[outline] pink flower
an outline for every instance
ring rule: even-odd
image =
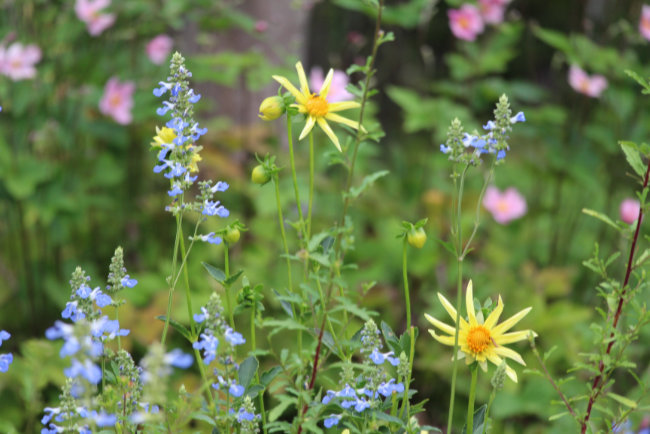
[[[640,211],[640,205],[639,201],[630,198],[626,198],[621,202],[619,211],[621,220],[626,223],[630,224],[634,222],[638,219]]]
[[[257,20],[254,26],[255,31],[259,33],[264,33],[268,28],[268,22],[264,20]]]
[[[639,30],[642,36],[648,40],[650,40],[650,6],[645,4],[642,8],[640,21],[639,24]]]
[[[345,89],[349,82],[348,77],[343,71],[338,70],[334,70],[329,92],[327,99],[329,103],[351,100],[355,97]],[[319,67],[311,68],[309,80],[311,89],[320,89],[324,81],[323,70]]]
[[[161,34],[153,38],[146,46],[146,51],[147,55],[151,61],[155,64],[159,65],[163,63],[168,57],[171,51],[173,46],[173,42],[172,38],[165,34]]]
[[[111,0],[76,0],[75,7],[75,11],[79,19],[84,22],[90,35],[97,36],[111,26],[112,26],[115,20],[115,14],[103,13],[100,11],[111,5]]]
[[[132,116],[131,111],[134,105],[133,96],[135,89],[135,84],[131,81],[120,83],[116,77],[110,78],[105,87],[104,92],[99,104],[99,108],[102,113],[112,117],[118,123],[124,125],[129,124],[132,120]]]
[[[527,206],[525,198],[514,188],[510,187],[502,193],[495,186],[489,186],[487,189],[483,199],[483,205],[492,215],[495,220],[501,224],[505,224],[515,219],[522,217],[527,211]]]
[[[459,9],[451,9],[448,11],[448,15],[450,22],[450,28],[455,37],[469,41],[474,41],[477,35],[483,32],[484,28],[484,23],[479,11],[474,5],[465,4]]]
[[[509,0],[479,0],[479,5],[481,14],[485,23],[492,24],[498,24],[502,23],[504,19],[504,15],[507,4]]]
[[[41,51],[39,47],[32,44],[24,46],[21,43],[15,42],[7,48],[0,46],[0,74],[6,75],[14,81],[34,78],[36,74],[35,64],[39,62],[41,58]]]
[[[598,98],[608,86],[608,82],[604,76],[596,74],[590,76],[582,69],[574,65],[572,65],[569,70],[568,80],[571,87],[578,92],[594,98]]]

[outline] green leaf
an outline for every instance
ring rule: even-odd
[[[396,417],[380,411],[375,411],[371,413],[376,419],[386,421],[392,423],[398,424],[400,426],[404,426],[404,422],[400,419]]]
[[[553,421],[561,418],[569,414],[569,412],[568,411],[564,411],[556,414],[551,415],[548,420],[551,421]]]
[[[268,417],[270,422],[277,420],[285,411],[287,409],[294,404],[296,400],[293,398],[288,398],[281,396],[280,398],[281,402],[277,405],[269,412]]]
[[[241,270],[227,278],[224,282],[223,282],[225,286],[229,287],[239,279],[243,272],[243,270]]]
[[[183,325],[176,321],[170,318],[169,323],[169,324],[190,342],[193,342],[192,336],[190,331]],[[164,315],[160,315],[155,318],[164,322],[166,321],[166,316]]]
[[[328,231],[324,231],[317,234],[313,235],[309,241],[308,246],[307,248],[309,252],[312,252],[317,249],[323,240],[330,235]]]
[[[259,364],[257,360],[254,356],[250,356],[243,361],[240,365],[239,372],[238,370],[239,383],[246,388],[249,386],[258,368]]]
[[[650,84],[644,79],[635,72],[630,70],[625,70],[624,72],[630,77],[639,83],[646,91],[650,91]]]
[[[254,384],[247,388],[245,392],[244,396],[249,396],[250,398],[254,398],[258,396],[259,393],[265,390],[265,387],[259,384]]]
[[[226,276],[224,272],[222,270],[215,267],[204,262],[201,263],[204,267],[213,278],[218,282],[223,285],[225,280],[226,280]]]
[[[281,372],[282,372],[282,368],[279,366],[274,366],[274,367],[267,371],[263,373],[260,379],[260,382],[263,386],[268,387],[275,377]]]
[[[607,216],[606,215],[591,209],[583,208],[582,211],[585,214],[589,215],[598,219],[611,226],[619,231],[622,229],[613,221]]]
[[[265,328],[270,327],[274,329],[269,333],[269,337],[271,337],[279,332],[283,330],[297,330],[310,331],[310,329],[298,322],[292,319],[277,320],[273,319],[266,319],[263,324]]]
[[[646,168],[642,161],[636,144],[632,142],[626,141],[618,141],[624,153],[629,164],[640,177],[645,177]]]
[[[637,402],[623,396],[619,395],[615,393],[610,392],[606,395],[610,398],[611,398],[625,406],[633,409],[637,407]]]
[[[485,415],[487,407],[487,404],[485,404],[480,407],[474,412],[473,421],[472,434],[482,434],[483,430],[483,426],[485,422]],[[467,434],[467,427],[468,426],[464,425],[462,432]]]
[[[216,428],[216,424],[215,422],[212,418],[205,414],[198,412],[194,412],[190,414],[190,419],[200,420],[207,423],[212,426]]]
[[[353,198],[357,198],[362,193],[378,179],[385,176],[389,174],[389,170],[382,170],[369,175],[365,177],[362,181],[361,185],[358,187],[354,187],[350,189],[349,197]]]

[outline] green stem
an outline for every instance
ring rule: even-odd
[[[175,289],[175,285],[172,279],[176,272],[175,270],[176,266],[179,244],[181,234],[182,214],[176,214],[176,223],[177,225],[173,251],[172,264],[172,271],[168,280],[169,288],[168,301],[165,318],[165,322],[161,339],[161,344],[164,346],[171,317],[171,313],[174,289]]]
[[[196,327],[193,316],[193,312],[191,300],[191,294],[188,269],[186,265],[186,261],[187,257],[184,240],[182,228],[180,230],[180,244],[183,261],[181,265],[184,277],[185,288],[187,307],[190,325],[190,329],[193,337],[196,333]]]
[[[470,392],[468,404],[467,417],[467,425],[466,434],[473,433],[473,422],[474,408],[476,387],[478,374],[478,367],[476,364],[470,368],[471,374],[471,379]]]
[[[490,396],[485,414],[484,419],[482,431],[482,434],[486,434],[489,419],[489,415],[492,403],[496,395],[496,389],[493,389],[490,395]]]
[[[299,192],[296,170],[292,137],[292,133],[291,116],[287,113],[287,133],[290,155],[290,162],[292,173],[293,183],[294,187],[294,191],[298,214],[300,221],[300,231],[304,242],[304,234],[305,236],[304,227],[304,221],[300,199]]]
[[[456,241],[457,263],[457,285],[456,308],[456,318],[455,320],[456,328],[454,336],[454,346],[452,358],[453,362],[451,388],[447,430],[448,434],[452,432],[452,426],[455,400],[456,382],[458,366],[457,360],[458,348],[460,316],[460,312],[462,288],[462,264],[463,260],[462,255],[462,226],[461,222],[462,200],[465,176],[469,167],[467,164],[460,175],[460,183],[455,176],[454,181],[454,185],[458,185],[456,201],[456,212],[454,224],[454,230],[457,237]]]
[[[485,180],[476,205],[476,209],[474,225],[473,229],[462,251],[461,256],[463,260],[469,251],[473,239],[477,232],[480,222],[480,213],[484,195],[489,184],[493,176],[496,159],[494,159],[487,176]]]
[[[251,335],[251,348],[253,352],[256,348],[256,329],[255,325],[256,313],[256,305],[257,301],[253,299],[251,309],[251,316],[250,320],[251,324],[250,337]],[[266,425],[267,425],[266,416],[263,397],[264,393],[264,388],[258,395],[259,400],[259,404],[262,418],[262,424],[263,432],[266,434],[267,430]],[[260,384],[259,369],[255,373],[257,384]]]
[[[314,186],[314,147],[313,132],[309,132],[309,169],[310,173],[309,182],[309,194],[308,205],[307,228],[307,237],[306,242],[309,242],[311,235],[312,211],[313,198]]]
[[[406,314],[406,328],[408,331],[411,327],[411,317],[410,296],[408,280],[407,271],[407,239],[408,238],[404,237],[403,244],[403,259],[402,261],[404,290],[405,294]]]
[[[276,204],[278,212],[278,217],[281,235],[283,243],[284,250],[286,258],[288,279],[288,283],[289,291],[293,293],[292,280],[291,265],[291,261],[289,257],[289,250],[284,226],[284,222],[281,205],[279,185],[279,179],[277,173],[274,176],[273,180],[275,188]],[[295,318],[295,311],[294,316]]]
[[[400,412],[400,419],[406,409],[406,415],[408,420],[409,410],[409,405],[408,394],[410,386],[414,357],[415,338],[414,327],[409,327],[410,339],[410,344],[409,365],[409,369],[405,385],[404,386],[405,391],[404,394],[402,405]]]
[[[229,284],[224,283],[224,291],[225,293],[230,325],[233,329],[235,328],[234,321],[234,315],[232,303],[231,301],[230,286]],[[227,281],[230,276],[229,269],[229,244],[224,241],[224,261],[225,275]]]

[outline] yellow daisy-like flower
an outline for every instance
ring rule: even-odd
[[[500,295],[496,307],[484,321],[482,312],[476,315],[473,302],[473,287],[471,279],[467,287],[466,297],[467,319],[460,317],[460,323],[458,340],[459,350],[458,358],[466,357],[466,363],[471,364],[476,360],[484,371],[487,371],[487,360],[498,366],[502,363],[503,358],[509,358],[525,366],[525,362],[518,353],[503,345],[527,339],[531,332],[536,336],[534,332],[527,330],[505,333],[531,311],[531,307],[522,310],[498,325],[497,323],[503,310],[503,303]],[[437,328],[449,336],[439,335],[433,330],[429,328],[429,333],[438,341],[445,345],[454,346],[456,328],[440,321],[425,313],[426,319]],[[442,294],[438,293],[439,300],[454,322],[456,321],[457,311],[453,306]],[[513,381],[517,383],[517,373],[511,368],[506,365],[506,373]]]
[[[338,139],[332,130],[327,121],[337,122],[348,126],[355,129],[360,129],[365,132],[365,129],[356,122],[336,114],[336,112],[360,107],[359,102],[349,101],[330,103],[327,99],[332,81],[334,70],[330,69],[324,81],[320,90],[317,94],[310,91],[307,79],[301,61],[296,64],[300,85],[300,91],[286,78],[281,76],[272,76],[278,82],[294,96],[297,102],[291,106],[297,107],[299,111],[307,116],[307,121],[298,139],[302,140],[313,128],[316,123],[324,131],[340,152],[342,150]]]

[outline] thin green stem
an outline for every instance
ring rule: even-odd
[[[230,292],[230,285],[224,282],[224,291],[225,293],[230,325],[233,329],[235,328],[234,321],[234,315]],[[229,264],[229,244],[224,241],[224,258],[225,278],[226,282],[230,277]]]
[[[196,333],[196,327],[193,316],[193,312],[191,298],[191,294],[189,276],[188,267],[187,269],[186,262],[187,256],[185,246],[182,228],[180,230],[180,244],[183,261],[181,265],[184,277],[185,288],[187,307],[190,325],[190,329],[193,337]]]
[[[292,278],[291,265],[291,261],[289,257],[289,250],[284,225],[284,221],[282,211],[280,196],[279,183],[279,179],[277,173],[274,176],[273,180],[275,188],[276,204],[278,212],[278,218],[283,245],[286,258],[288,279],[288,283],[289,291],[293,293]],[[294,314],[295,317],[295,311]]]
[[[482,434],[486,434],[489,420],[489,417],[491,406],[496,395],[496,389],[493,389],[490,395],[488,402],[487,408],[485,413],[482,431]]]
[[[290,154],[290,164],[291,166],[295,197],[298,214],[300,220],[299,224],[303,242],[305,241],[304,238],[305,233],[304,222],[301,203],[300,199],[299,192],[296,169],[292,136],[291,115],[287,114],[287,132],[288,142]]]
[[[165,318],[165,322],[161,339],[161,344],[164,346],[171,317],[171,313],[174,289],[175,289],[172,279],[176,272],[175,270],[176,266],[178,251],[181,235],[182,214],[176,214],[176,232],[173,251],[172,262],[172,271],[168,280],[169,288],[168,301]]]
[[[471,374],[471,379],[470,392],[468,404],[467,415],[467,426],[466,433],[473,432],[473,421],[475,398],[476,386],[477,382],[478,372],[478,367],[476,364],[470,368]]]
[[[475,220],[473,229],[466,243],[464,248],[462,248],[461,259],[464,259],[470,249],[470,246],[477,232],[480,222],[480,213],[484,195],[489,184],[493,176],[496,159],[494,159],[487,176],[486,177],[476,205]]]
[[[309,242],[311,235],[312,214],[312,210],[314,187],[314,147],[313,132],[310,132],[309,135],[309,193],[308,206],[307,227],[307,237],[306,242]]]
[[[406,414],[408,420],[409,410],[409,404],[408,393],[410,388],[410,384],[412,373],[414,358],[415,340],[415,336],[414,327],[409,327],[410,339],[409,369],[406,381],[404,387],[405,390],[402,405],[400,412],[400,419],[402,416],[405,410]]]
[[[256,315],[256,305],[257,301],[253,299],[251,309],[250,327],[251,349],[253,352],[256,348],[256,329],[255,325]],[[267,425],[266,416],[263,397],[264,393],[264,388],[258,395],[259,403],[262,419],[262,424],[263,432],[266,434],[267,430],[266,425]],[[259,369],[255,373],[257,384],[260,384]]]
[[[462,239],[462,226],[461,222],[462,200],[465,176],[469,167],[467,164],[460,175],[460,182],[454,177],[454,185],[458,187],[456,197],[456,213],[454,221],[454,229],[456,236],[457,268],[457,285],[456,308],[456,319],[455,324],[460,324],[460,312],[462,288]],[[459,328],[457,325],[454,336],[454,346],[452,358],[453,362],[451,387],[447,430],[448,434],[452,432],[453,417],[455,400],[456,384],[458,365],[457,361],[459,333]]]
[[[410,296],[408,280],[407,269],[407,239],[408,238],[404,237],[403,244],[403,256],[402,260],[404,292],[405,293],[406,315],[406,327],[408,331],[411,327],[411,317]]]

